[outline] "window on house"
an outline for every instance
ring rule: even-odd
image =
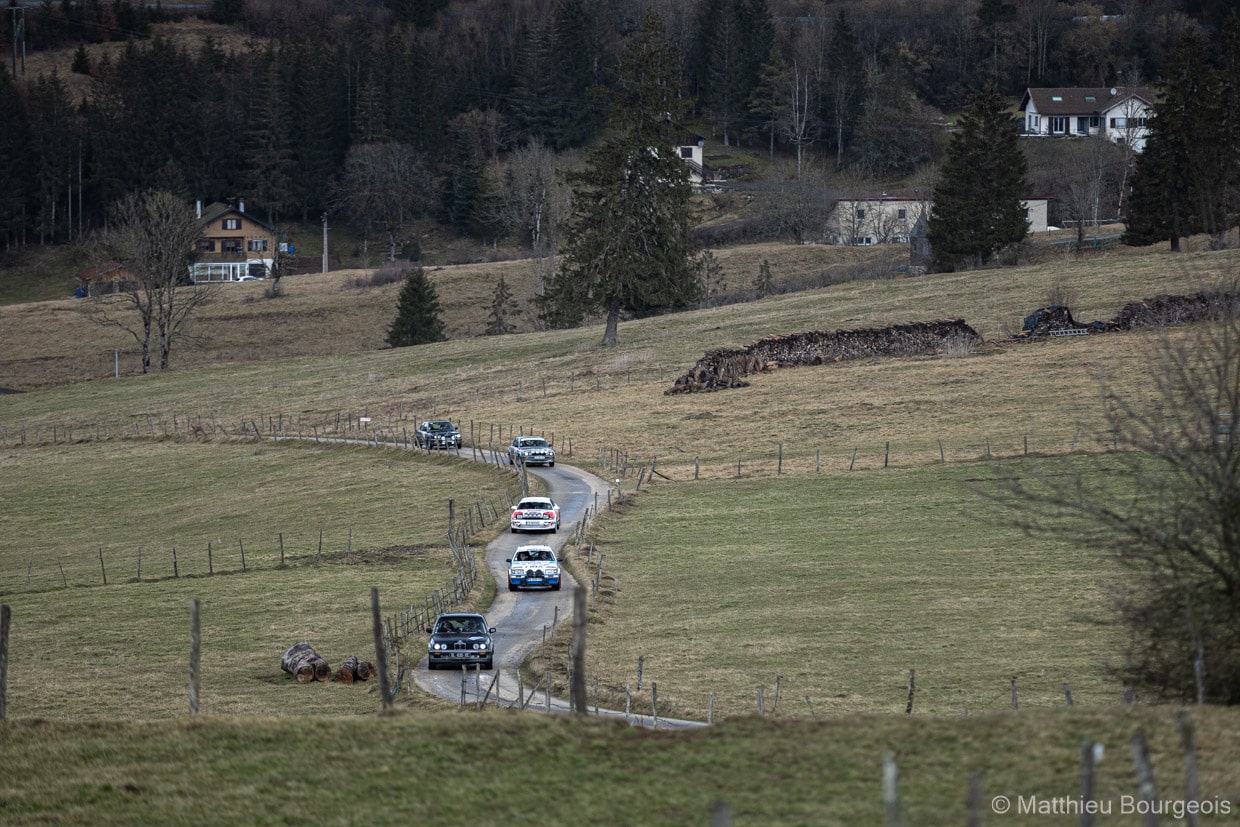
[[[1068,129],[1068,116],[1054,116],[1050,118],[1050,126],[1052,134],[1065,134]]]
[[[221,252],[232,253],[238,253],[242,251],[242,239],[223,239],[221,242]]]
[[[225,218],[222,222],[222,228],[225,230],[236,230],[240,229],[240,218]]]
[[[680,147],[680,152],[682,159],[691,159],[693,156],[693,152],[692,147],[686,147]]]
[[[1091,116],[1089,120],[1089,127],[1092,129],[1098,129],[1101,124],[1101,116]]]
[[[904,208],[899,208],[897,211],[897,218],[900,220],[907,220],[907,210]]]
[[[198,239],[196,246],[197,250],[201,252],[213,252],[215,248],[214,241],[213,239]]]
[[[857,209],[855,212],[855,216],[857,220],[864,220],[866,215],[865,209]]]
[[[249,239],[247,245],[249,250],[253,252],[262,252],[267,250],[268,248],[267,240],[263,239]]]

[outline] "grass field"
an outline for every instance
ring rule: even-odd
[[[228,349],[166,374],[77,383],[0,397],[0,589],[14,613],[7,724],[0,745],[0,765],[22,767],[21,775],[0,775],[0,799],[21,824],[47,817],[133,824],[143,803],[181,790],[184,807],[282,822],[316,806],[331,821],[361,798],[431,823],[458,824],[471,791],[506,822],[584,823],[697,824],[717,796],[729,798],[735,824],[877,823],[879,757],[890,747],[902,758],[911,824],[959,823],[970,771],[984,768],[988,793],[1025,790],[1074,796],[1081,737],[1100,737],[1122,754],[1137,722],[1156,728],[1167,778],[1178,772],[1171,709],[1120,706],[1120,685],[1106,670],[1122,656],[1121,637],[1105,623],[1107,566],[1073,547],[1030,543],[977,504],[994,459],[1025,468],[1060,455],[1107,470],[1096,391],[1100,373],[1138,396],[1155,331],[1008,345],[1000,340],[1056,290],[1071,287],[1077,319],[1108,318],[1132,298],[1196,290],[1235,270],[1237,253],[1058,261],[1045,267],[845,284],[738,305],[622,323],[620,347],[598,348],[598,328],[467,339],[396,351],[374,349],[383,302],[341,289],[338,273],[293,284],[283,300],[231,294],[212,321],[220,336],[252,341],[253,362]],[[509,475],[446,457],[385,449],[162,435],[175,422],[263,423],[307,434],[366,416],[397,434],[429,415],[451,415],[481,442],[504,428],[552,432],[566,460],[592,469],[600,458],[630,457],[621,484],[633,501],[594,523],[592,566],[605,559],[587,657],[606,698],[619,699],[643,657],[646,683],[658,682],[661,714],[701,717],[710,703],[721,726],[695,734],[645,733],[579,722],[442,716],[433,700],[404,696],[399,720],[372,720],[378,702],[367,686],[295,685],[278,671],[278,654],[304,636],[336,661],[366,648],[366,602],[371,585],[396,602],[418,602],[449,575],[448,553],[440,547],[448,499],[502,501]],[[859,327],[963,316],[989,340],[970,356],[861,361],[763,374],[746,389],[686,397],[662,392],[705,351],[781,332]],[[0,308],[8,349],[1,370],[45,378],[100,344],[67,302]],[[1240,795],[1237,722],[1226,709],[1202,713],[1203,795]],[[183,722],[188,601],[203,601],[205,722]],[[597,793],[593,804],[574,791],[547,809],[517,790],[534,770]],[[424,774],[446,756],[475,756],[469,772],[429,793]],[[1106,794],[1132,789],[1121,759],[1104,765]],[[462,298],[485,270],[436,272]],[[230,574],[203,577],[208,541]],[[634,493],[637,470],[654,460],[662,476]],[[24,756],[41,750],[73,767],[67,774]],[[913,721],[903,717],[910,668],[917,671]],[[181,755],[210,755],[203,784]],[[298,303],[305,326],[267,311]],[[1021,712],[1006,714],[1012,677],[1020,691]],[[282,569],[275,554],[282,533],[293,559]],[[151,556],[136,580],[136,546]],[[173,545],[187,570],[170,576]],[[241,542],[254,567],[238,573]],[[57,329],[56,354],[38,350]],[[529,759],[519,781],[503,771]],[[753,720],[761,688],[767,717]],[[1063,711],[1066,682],[1078,707]],[[684,783],[660,780],[674,766]],[[280,358],[301,346],[311,357]]]
[[[348,823],[403,824],[611,825],[653,827],[708,824],[721,805],[735,827],[794,825],[850,826],[884,824],[880,781],[883,754],[891,753],[899,770],[900,805],[905,824],[933,827],[969,823],[967,800],[971,777],[981,780],[979,818],[987,825],[1077,824],[1078,816],[1020,813],[1021,803],[1062,807],[1080,800],[1079,768],[1082,742],[1102,743],[1106,752],[1096,774],[1096,800],[1111,810],[1093,823],[1104,826],[1141,823],[1121,808],[1135,791],[1128,744],[1138,728],[1147,734],[1160,799],[1183,803],[1183,768],[1173,708],[1134,707],[1117,709],[1039,710],[954,718],[864,714],[846,719],[781,721],[752,717],[693,732],[654,732],[618,722],[524,715],[503,711],[302,720],[222,717],[141,724],[73,724],[27,720],[2,727],[0,793],[6,825],[82,822],[99,825]],[[1240,718],[1235,709],[1192,709],[1197,728],[1202,799],[1231,813],[1203,817],[1204,825],[1235,824]],[[995,815],[990,801],[1005,795],[1014,807],[1007,815]]]

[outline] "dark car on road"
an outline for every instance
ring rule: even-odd
[[[418,448],[431,449],[441,448],[443,449],[460,448],[462,444],[462,436],[460,431],[450,420],[429,420],[421,423],[415,432],[414,437],[415,444]]]
[[[484,614],[469,612],[452,612],[440,614],[433,625],[426,630],[430,635],[427,645],[428,655],[428,670],[442,667],[457,668],[471,664],[479,664],[482,669],[492,670],[494,662],[494,645],[492,637],[496,630],[488,625]]]

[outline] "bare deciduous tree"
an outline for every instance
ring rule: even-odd
[[[1022,467],[1004,468],[997,489],[984,493],[1007,508],[1014,521],[1035,536],[1051,536],[1085,544],[1118,562],[1122,573],[1116,594],[1118,618],[1131,638],[1123,676],[1163,696],[1229,704],[1240,703],[1240,439],[1234,429],[1240,411],[1240,296],[1235,280],[1215,293],[1219,319],[1163,335],[1151,364],[1149,394],[1136,399],[1103,387],[1108,442],[1116,449],[1107,455],[1104,468],[1093,462],[1086,471],[1073,462],[1053,474],[1034,474]]]
[[[797,176],[801,175],[804,149],[815,141],[819,135],[820,125],[813,111],[811,89],[811,82],[812,73],[794,61],[785,80],[784,106],[778,122],[779,131],[788,141],[796,147],[797,159]]]
[[[383,142],[355,145],[350,148],[341,177],[333,189],[332,206],[368,228],[378,225],[388,237],[389,260],[395,261],[408,223],[428,210],[434,189],[432,176],[423,159],[411,146],[398,143]]]
[[[556,168],[557,157],[555,152],[536,138],[511,153],[504,174],[504,225],[513,228],[535,252],[541,253],[553,247],[556,228],[568,210],[569,190],[557,177]]]
[[[158,351],[160,371],[168,371],[174,343],[184,336],[192,313],[209,293],[209,286],[191,283],[188,270],[201,230],[192,206],[168,191],[147,190],[124,196],[113,208],[109,230],[100,239],[101,252],[123,264],[133,273],[133,280],[124,284],[118,298],[87,305],[87,312],[99,323],[121,329],[132,335],[140,347],[143,374],[151,370],[153,348]],[[113,313],[116,306],[131,308],[137,315],[137,321]]]

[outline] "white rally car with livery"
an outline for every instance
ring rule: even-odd
[[[517,548],[513,557],[506,559],[509,565],[508,578],[508,590],[513,591],[525,588],[546,588],[552,590],[561,590],[561,576],[560,565],[553,549],[546,545],[524,545]]]
[[[511,533],[517,533],[521,531],[545,531],[553,533],[557,532],[560,526],[560,507],[548,497],[535,497],[524,497],[512,508],[510,522]]]

